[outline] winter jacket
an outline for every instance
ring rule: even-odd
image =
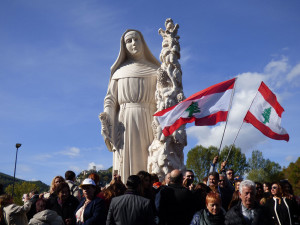
[[[224,218],[225,210],[221,210],[218,215],[215,216],[209,213],[208,212],[206,209],[203,209],[195,213],[193,218],[190,224],[191,225],[224,225]]]
[[[47,209],[35,214],[31,220],[30,218],[29,225],[64,225],[64,223],[61,217],[56,212],[52,210]]]
[[[4,215],[7,225],[28,225],[28,222],[26,214],[30,209],[32,203],[30,201],[26,201],[23,206],[19,206],[15,204],[10,204],[3,208],[3,211]]]
[[[242,213],[242,209],[241,202],[238,203],[238,204],[234,206],[226,213],[225,218],[225,225],[247,225],[247,223]],[[271,223],[270,222],[267,217],[266,214],[265,210],[260,205],[256,204],[254,208],[254,218],[251,224],[252,225],[268,225]]]
[[[134,192],[130,193],[127,190],[124,195],[113,198],[110,205],[106,223],[106,225],[154,225],[154,216],[152,206],[150,200],[138,195],[134,194]]]
[[[60,215],[64,221],[71,218],[72,220],[72,224],[75,224],[76,219],[75,218],[75,214],[77,207],[79,204],[79,203],[78,199],[71,195],[70,195],[62,205],[62,206],[58,203],[58,199],[55,195],[55,197],[50,197],[49,199],[50,205],[50,209],[56,211],[58,215]]]
[[[282,199],[281,197],[281,202],[280,206],[279,203],[278,199],[274,198],[270,199],[266,202],[265,206],[268,211],[268,216],[269,218],[272,222],[272,224],[291,225],[298,224],[297,222],[298,218],[297,211],[296,207],[293,205],[291,200],[284,197]]]
[[[159,225],[185,225],[190,224],[191,221],[195,212],[195,199],[193,193],[186,188],[179,184],[169,184],[169,186],[162,188],[160,192],[156,195],[156,208],[158,212],[159,220]]]
[[[85,222],[84,221],[83,225],[105,225],[106,217],[106,211],[105,204],[104,200],[97,197],[91,201],[86,207],[84,211],[83,217]],[[85,198],[83,198],[77,208],[75,212],[75,213],[83,206],[85,202]]]

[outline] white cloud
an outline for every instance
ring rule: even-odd
[[[93,169],[94,169],[94,166],[96,166],[96,170],[102,169],[105,167],[101,164],[97,164],[94,162],[92,162],[88,164],[88,170]]]
[[[300,63],[297,64],[297,65],[293,67],[291,71],[288,73],[287,78],[288,81],[291,81],[297,77],[299,77],[300,75]]]
[[[189,48],[185,47],[187,48],[182,48],[181,51],[180,55],[181,53],[180,63],[182,66],[187,62],[188,62],[191,57],[192,59],[192,56],[190,52],[190,48]]]
[[[80,173],[83,169],[77,166],[71,166],[69,167],[70,169],[71,170],[75,172]]]
[[[60,154],[65,155],[71,157],[71,158],[76,157],[80,155],[80,149],[76,147],[69,147],[71,148],[67,148],[66,150],[60,152]]]
[[[44,154],[36,155],[34,156],[35,160],[42,161],[48,160],[49,159],[53,157],[53,155],[46,153],[48,154]]]
[[[290,163],[291,162],[295,161],[297,158],[297,157],[289,155],[289,156],[286,157],[285,160]]]
[[[24,172],[32,172],[32,168],[27,165],[23,164],[21,164],[17,166],[17,172],[21,172],[19,171]]]

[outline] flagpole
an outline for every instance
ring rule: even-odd
[[[236,136],[232,145],[231,146],[227,156],[225,160],[226,161],[227,161],[233,147],[238,136],[243,124],[244,124],[244,121],[243,121],[240,127]]]
[[[231,146],[225,161],[227,161],[231,152],[232,149],[238,136],[243,124],[244,124],[244,118],[242,122],[242,123],[239,129],[232,145]],[[256,93],[256,94],[253,99],[246,113],[247,114],[251,107],[254,101],[254,100],[256,97],[258,93],[258,89]]]
[[[229,108],[226,120],[225,126],[222,137],[218,152],[218,155],[220,155],[220,152],[223,140],[227,125],[230,112],[232,104],[234,94],[235,90],[236,82],[237,78],[235,78],[235,80],[233,90],[231,94],[231,95],[230,101]]]

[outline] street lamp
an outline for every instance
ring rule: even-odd
[[[12,192],[12,196],[14,196],[14,192],[15,178],[16,169],[17,159],[17,155],[19,147],[21,147],[21,145],[22,144],[18,143],[16,145],[16,155],[15,162],[14,175],[13,188]]]

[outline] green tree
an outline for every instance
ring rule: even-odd
[[[235,175],[238,176],[242,177],[247,169],[248,167],[247,160],[245,154],[241,152],[241,149],[234,146],[233,146],[231,150],[230,154],[228,158],[226,168],[230,168],[234,170]],[[230,148],[229,146],[225,146],[221,152],[219,158],[219,167],[221,163],[221,162],[225,161],[228,155]]]
[[[262,152],[258,150],[256,150],[252,152],[252,156],[248,160],[248,166],[249,164],[247,180],[248,179],[259,182],[269,182],[278,181],[284,177],[279,164],[268,159],[264,159]]]
[[[205,177],[207,176],[213,159],[218,153],[218,151],[217,147],[211,146],[208,148],[206,148],[200,145],[193,148],[188,152],[186,165],[187,169],[190,169],[194,171],[196,181],[200,181]]]
[[[294,163],[290,163],[288,167],[283,169],[283,172],[284,176],[291,184],[293,186],[294,194],[299,196],[300,194],[300,157],[298,157],[297,161]]]
[[[31,182],[21,182],[19,183],[15,183],[14,192],[14,203],[19,205],[23,205],[22,198],[23,194],[27,194],[33,190],[35,190],[39,191],[39,187],[35,184]],[[6,193],[12,195],[12,192],[13,186],[11,183],[10,186],[9,184],[5,190]]]

